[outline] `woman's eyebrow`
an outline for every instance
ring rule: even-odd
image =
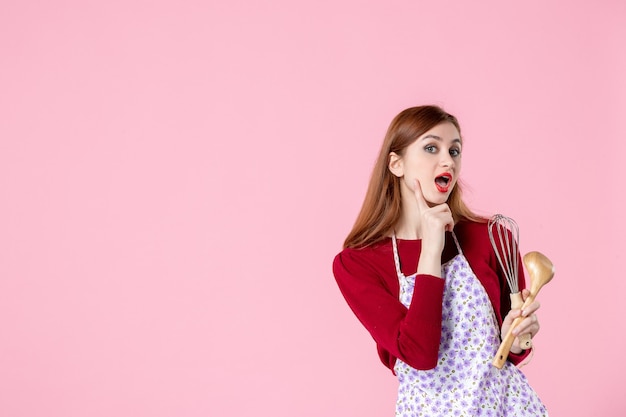
[[[438,136],[433,134],[429,134],[429,135],[424,136],[421,140],[429,139],[430,138],[434,139],[438,141],[442,141],[443,140],[442,138]],[[456,138],[451,141],[454,143],[461,143],[462,145],[462,142],[460,138]]]

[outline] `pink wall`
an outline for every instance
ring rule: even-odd
[[[392,416],[396,381],[377,360],[373,342],[351,314],[335,286],[330,265],[361,204],[369,173],[387,124],[405,106],[439,103],[460,117],[466,140],[464,175],[470,204],[479,211],[508,213],[520,223],[522,251],[541,250],[557,264],[557,277],[542,294],[541,330],[534,361],[524,370],[554,416],[624,415],[626,405],[620,377],[626,370],[620,354],[626,341],[622,319],[625,190],[620,176],[625,153],[626,75],[626,8],[623,1],[500,2],[336,1],[39,1],[2,2],[0,15],[0,416]]]

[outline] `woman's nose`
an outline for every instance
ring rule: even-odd
[[[447,153],[442,153],[442,157],[441,158],[440,163],[442,167],[451,167],[454,163],[454,161],[452,157],[449,153],[445,152]]]

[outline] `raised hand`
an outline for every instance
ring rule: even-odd
[[[420,229],[418,233],[422,240],[422,245],[420,257],[418,265],[418,273],[428,274],[441,277],[441,256],[445,242],[445,231],[453,231],[454,221],[449,206],[445,203],[430,207],[424,197],[419,182],[416,178],[414,186],[414,192],[420,217]]]

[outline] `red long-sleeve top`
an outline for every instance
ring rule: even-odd
[[[354,313],[375,340],[381,361],[393,371],[397,357],[416,369],[432,369],[437,365],[442,323],[442,303],[445,280],[425,273],[417,275],[411,304],[408,309],[399,301],[399,283],[395,268],[391,238],[387,238],[372,246],[358,249],[346,248],[336,256],[333,263],[333,271],[340,290]],[[504,275],[499,265],[490,241],[486,223],[461,222],[456,225],[454,230],[462,250],[472,269],[487,292],[499,324],[510,309],[510,291]],[[398,239],[398,248],[402,272],[407,276],[415,273],[421,249],[421,240],[406,240]],[[458,254],[451,233],[446,233],[446,242],[442,256],[443,264]],[[527,351],[519,355],[510,353],[509,360],[517,365],[528,355]],[[525,288],[524,272],[520,261],[519,274],[519,291]]]

